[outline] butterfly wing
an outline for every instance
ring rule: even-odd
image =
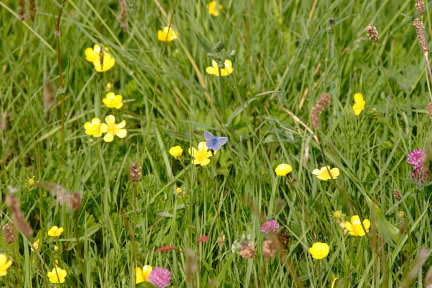
[[[213,148],[210,148],[215,151],[216,151],[220,150],[221,146],[225,144],[228,140],[228,138],[226,137],[215,137],[214,145],[212,142],[213,146]]]

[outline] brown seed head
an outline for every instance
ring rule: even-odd
[[[401,193],[400,191],[396,189],[396,190],[393,191],[393,195],[396,200],[400,201],[401,199]]]
[[[273,258],[275,255],[277,251],[277,245],[274,245],[273,241],[270,239],[266,239],[263,243],[263,257],[268,258]]]
[[[423,22],[418,18],[416,18],[413,23],[414,26],[416,30],[417,37],[419,44],[420,47],[424,55],[428,53],[428,47],[426,38],[425,33]]]
[[[44,81],[44,84],[43,89],[44,87],[43,94],[43,101],[45,112],[54,106],[55,106],[56,102],[56,87],[54,83],[48,79]]]
[[[36,0],[32,0],[28,1],[30,2],[30,8],[29,6],[30,12],[30,17],[32,21],[35,19],[36,11]]]
[[[368,36],[371,41],[376,42],[378,41],[378,32],[376,27],[371,25],[370,24],[367,28]]]
[[[141,179],[142,173],[141,175],[141,170],[140,166],[136,163],[133,163],[130,167],[129,173],[129,177],[132,182],[139,182]]]
[[[246,259],[251,259],[256,255],[256,251],[253,243],[251,242],[249,242],[241,246],[240,253],[241,257],[245,258]]]
[[[118,19],[121,23],[120,25],[123,29],[125,31],[129,30],[128,29],[128,7],[127,0],[120,0],[120,12],[118,18]]]
[[[4,242],[5,240],[7,244],[9,244],[15,242],[17,238],[16,235],[15,230],[13,226],[13,225],[8,223],[8,224],[3,225],[2,230]]]
[[[321,114],[331,102],[331,98],[330,94],[326,93],[322,93],[316,105],[312,108],[310,119],[311,117],[311,121],[312,125],[315,129],[319,129],[320,120],[320,116]]]
[[[75,211],[79,209],[81,206],[81,195],[79,193],[75,192],[69,196],[68,202],[68,206],[71,210]]]
[[[9,208],[11,211],[12,215],[12,219],[15,225],[21,233],[25,235],[27,237],[31,237],[33,234],[33,230],[26,220],[24,215],[19,206],[19,203],[15,196],[9,195],[8,195],[6,199],[6,203]]]
[[[423,16],[424,12],[424,1],[422,0],[416,0],[415,6],[417,11],[420,16]]]
[[[427,111],[431,120],[432,120],[432,103],[428,103],[427,106]]]

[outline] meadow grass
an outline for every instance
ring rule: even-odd
[[[414,1],[284,0],[220,1],[224,6],[219,17],[209,16],[204,0],[128,0],[128,31],[123,31],[118,18],[119,1],[67,0],[62,16],[60,40],[65,92],[58,91],[54,108],[45,111],[43,101],[44,81],[49,80],[59,85],[55,28],[60,2],[38,0],[35,20],[18,20],[15,15],[19,9],[16,1],[4,0],[0,2],[0,120],[3,124],[0,134],[0,224],[12,223],[11,214],[5,203],[6,196],[14,189],[27,220],[35,231],[32,238],[22,237],[10,245],[1,237],[0,252],[8,254],[13,261],[8,274],[0,279],[1,287],[51,287],[46,274],[57,264],[68,272],[64,287],[134,287],[134,268],[147,264],[171,270],[171,287],[330,287],[335,277],[334,287],[423,287],[425,275],[432,262],[416,258],[422,248],[432,248],[431,190],[428,183],[417,185],[411,178],[407,155],[415,148],[430,149],[430,119],[425,106],[431,101],[424,61],[412,22],[417,17]],[[109,114],[127,122],[128,137],[108,143],[84,134],[83,124],[96,116],[102,119]],[[229,141],[205,167],[192,165],[187,149],[203,141],[204,130],[229,137]],[[262,257],[262,245],[267,235],[259,231],[262,222],[275,218],[290,240],[271,260]],[[232,58],[234,73],[224,78],[207,75],[205,70],[212,60],[207,55],[219,40],[224,40],[226,54],[234,50]],[[33,175],[37,183],[57,183],[82,197],[81,207],[76,212],[60,206],[47,190],[27,182]],[[96,43],[108,46],[117,63],[110,71],[98,74],[84,56],[84,50]],[[355,213],[372,222],[368,237],[355,237],[345,234],[332,212],[342,210],[347,221]],[[330,93],[332,103],[322,114],[318,133],[322,148],[308,130],[290,115],[294,115],[311,128],[310,111],[322,93]],[[246,260],[230,248],[246,234],[252,235],[257,256]],[[120,110],[106,109],[102,103],[108,81],[113,83],[113,91],[123,96],[126,105]],[[311,172],[325,165],[340,168],[340,176],[334,181],[319,181]],[[316,241],[329,243],[331,253],[323,260],[313,260],[307,249]],[[157,41],[157,30],[170,24],[179,32],[179,39],[169,43]],[[353,114],[353,94],[363,92],[366,109],[358,117]],[[129,166],[135,162],[141,167],[142,179],[135,184],[129,180]],[[294,168],[289,177],[276,177],[274,170],[279,163],[288,163]],[[380,40],[375,43],[369,40],[365,29],[369,25],[377,26]],[[64,232],[56,241],[46,234],[52,225],[63,226]],[[167,151],[176,144],[184,148],[183,156],[177,161]],[[429,7],[423,17],[428,36],[432,36]],[[155,252],[159,247],[174,245],[178,250]],[[31,243],[40,239],[40,249],[32,252]],[[201,234],[209,237],[208,243],[196,243]],[[64,134],[61,113],[62,98],[64,102]],[[401,191],[401,200],[395,199],[394,190]],[[176,187],[182,187],[183,195],[176,193]],[[225,242],[216,241],[224,234]]]

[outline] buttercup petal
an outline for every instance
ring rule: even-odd
[[[112,126],[115,125],[115,117],[113,115],[109,115],[105,117],[105,122],[106,122],[108,126]]]
[[[126,125],[126,121],[124,120],[119,123],[117,125],[118,128],[124,128]]]
[[[121,129],[116,133],[116,137],[117,136],[120,138],[125,138],[127,135],[127,130],[125,129]]]
[[[103,139],[105,142],[112,142],[114,138],[114,135],[110,133],[109,133],[105,134],[105,135]]]

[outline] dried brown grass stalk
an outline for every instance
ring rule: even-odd
[[[25,15],[25,9],[26,11],[25,7],[26,6],[25,4],[25,0],[18,0],[18,15],[20,20],[25,20],[26,16]]]
[[[36,0],[29,0],[30,17],[31,20],[34,21],[36,14]]]
[[[33,230],[29,224],[26,220],[24,215],[20,208],[19,202],[18,201],[15,196],[11,195],[8,195],[6,199],[6,203],[9,208],[11,211],[12,215],[12,219],[15,225],[22,234],[27,237],[32,237],[33,235]]]
[[[128,7],[127,0],[119,0],[120,8],[120,12],[118,18],[121,24],[120,25],[123,29],[124,31],[128,31]]]
[[[44,110],[47,111],[54,106],[55,106],[56,102],[56,85],[51,81],[47,79],[44,82],[43,98]]]
[[[76,192],[72,193],[69,193],[62,185],[54,183],[46,182],[39,182],[35,183],[35,187],[36,186],[47,190],[50,191],[51,195],[56,198],[57,203],[60,205],[65,205],[72,210],[78,210],[81,206],[81,196],[80,194]]]

